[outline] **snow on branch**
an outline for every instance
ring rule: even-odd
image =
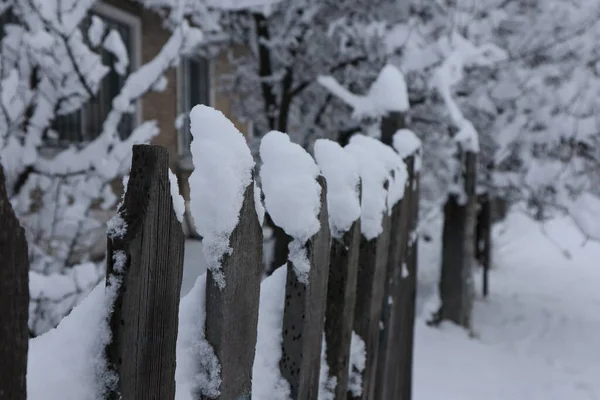
[[[400,70],[391,64],[387,64],[381,71],[377,78],[371,86],[366,95],[357,95],[352,93],[341,85],[333,76],[318,76],[317,81],[334,95],[339,98],[353,108],[353,118],[360,119],[366,117],[380,117],[389,112],[398,111],[402,112],[409,109],[409,104],[407,88],[404,76]]]
[[[337,143],[327,139],[320,139],[315,142],[314,149],[314,155],[318,165],[327,181],[327,198],[329,214],[329,221],[331,228],[333,237],[339,238],[350,229],[354,221],[360,218],[360,206],[359,191],[360,177],[357,161]]]
[[[440,45],[448,55],[435,72],[433,80],[435,86],[443,98],[452,119],[459,130],[454,139],[463,149],[479,153],[479,139],[478,134],[472,123],[466,119],[452,95],[452,87],[463,79],[463,72],[465,67],[480,66],[488,66],[507,58],[507,52],[492,44],[487,44],[477,47],[455,31],[451,37],[440,40]]]
[[[222,258],[232,252],[230,245],[230,236],[238,223],[245,191],[252,182],[252,172],[255,164],[243,134],[238,131],[230,120],[217,110],[203,105],[196,105],[190,113],[192,136],[191,151],[195,168],[189,179],[191,195],[191,210],[198,233],[203,237],[203,248],[208,267],[212,272],[218,286],[223,289],[226,284],[221,268]]]
[[[165,72],[179,63],[181,55],[191,50],[201,42],[202,34],[200,30],[189,26],[188,22],[183,20],[156,57],[129,75],[119,94],[113,101],[113,107],[104,121],[101,135],[96,139],[80,150],[73,148],[66,149],[51,159],[40,157],[35,161],[35,168],[55,175],[64,174],[83,173],[90,170],[95,170],[98,174],[107,178],[114,177],[123,172],[127,165],[115,168],[114,164],[106,162],[111,158],[111,153],[120,151],[123,146],[130,149],[133,144],[145,143],[158,133],[157,125],[151,121],[139,126],[126,141],[121,141],[118,136],[117,129],[124,113],[129,113],[134,110],[135,104],[144,94],[152,90],[153,85],[162,78]]]
[[[275,224],[283,229],[292,239],[289,246],[289,259],[293,263],[299,282],[307,283],[310,266],[304,246],[311,237],[318,233],[320,227],[319,216],[321,187],[315,179],[320,175],[320,171],[311,156],[300,146],[291,142],[287,134],[275,131],[271,131],[262,138],[259,151],[263,164],[260,170],[260,175],[265,196],[265,203],[266,209]]]

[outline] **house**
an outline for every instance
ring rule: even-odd
[[[221,111],[235,123],[239,130],[245,133],[249,130],[249,125],[235,120],[232,114],[231,103],[226,95],[218,91],[218,76],[228,70],[228,64],[225,56],[221,55],[213,59],[198,57],[188,57],[176,68],[167,73],[168,84],[164,91],[150,93],[144,96],[129,126],[123,128],[128,131],[141,120],[157,120],[161,131],[152,143],[168,148],[173,170],[184,175],[193,169],[189,152],[190,139],[189,124],[184,120],[180,129],[176,129],[175,122],[179,115],[188,113],[195,104],[203,104],[213,106]],[[157,54],[171,34],[163,26],[162,19],[154,12],[145,8],[140,4],[132,0],[98,0],[93,7],[93,12],[101,16],[105,23],[119,31],[129,51],[132,68],[147,62]],[[107,93],[103,103],[94,101],[92,106],[100,109],[90,111],[102,114],[116,93]],[[107,75],[105,87],[119,87],[123,78],[115,73]],[[95,129],[100,129],[100,121]]]

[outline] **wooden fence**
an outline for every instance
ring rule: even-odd
[[[320,221],[322,229],[305,245],[311,267],[307,285],[299,283],[292,265],[288,263],[283,328],[281,374],[290,383],[292,399],[317,399],[323,333],[327,345],[326,358],[330,367],[330,375],[337,378],[336,400],[353,398],[347,391],[352,331],[364,339],[367,351],[361,400],[410,400],[417,258],[418,171],[414,168],[415,157],[411,155],[405,160],[409,174],[404,197],[383,220],[383,232],[372,241],[361,237],[359,220],[339,239],[332,240],[329,230],[326,196],[328,186],[323,178],[318,178],[322,188]],[[105,349],[110,368],[119,376],[118,386],[106,399],[175,399],[175,354],[184,247],[184,236],[175,214],[169,192],[167,151],[160,146],[134,146],[129,184],[120,212],[129,228],[123,237],[108,237],[107,286],[120,282],[110,324],[113,340]],[[262,234],[254,206],[254,186],[251,182],[246,191],[238,225],[231,238],[230,245],[233,251],[221,265],[228,284],[222,289],[207,287],[206,337],[221,362],[221,400],[251,399],[252,367],[255,352],[262,259]],[[27,343],[26,335],[27,285],[26,245],[20,236],[2,234],[15,231],[15,219],[9,215],[10,224],[0,227],[0,285],[11,286],[13,291],[0,290],[0,305],[19,303],[14,309],[18,318],[4,322],[5,313],[0,313],[0,393],[12,390],[23,394],[7,398],[24,399]],[[7,208],[6,193],[0,191],[0,216],[4,221]],[[6,342],[5,327],[12,329]],[[4,260],[9,260],[9,268],[4,267]]]

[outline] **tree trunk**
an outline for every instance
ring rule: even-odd
[[[472,152],[466,152],[463,157],[464,163],[463,179],[464,185],[464,194],[450,194],[444,207],[444,223],[443,232],[441,277],[439,287],[441,302],[441,306],[433,322],[437,323],[443,320],[449,320],[468,329],[471,327],[471,314],[474,296],[472,267],[475,259],[475,247],[476,197],[475,192],[477,155]]]

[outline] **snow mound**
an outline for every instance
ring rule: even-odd
[[[421,141],[414,132],[408,129],[400,129],[394,134],[393,139],[393,146],[396,151],[403,159],[409,156],[415,156],[415,170],[419,172],[421,165],[421,160],[420,151],[422,147],[422,143]]]
[[[211,345],[205,340],[205,332],[206,278],[206,273],[198,277],[194,286],[188,294],[181,299],[179,313],[179,327],[176,354],[176,400],[196,400],[198,392],[205,396],[214,397],[218,396],[221,382],[220,373],[220,364]]]
[[[349,230],[352,225],[360,216],[360,201],[358,192],[360,180],[359,169],[356,160],[337,143],[327,139],[320,139],[315,142],[314,149],[315,158],[327,182],[327,196],[330,226],[334,237],[340,237]]]
[[[275,224],[280,227],[293,239],[289,246],[290,251],[289,258],[292,262],[296,273],[300,282],[307,283],[310,266],[304,247],[307,241],[319,231],[320,227],[319,217],[321,188],[316,179],[320,175],[320,171],[311,156],[300,146],[291,142],[287,134],[273,131],[263,137],[260,146],[260,154],[263,164],[260,170],[260,175],[265,198],[266,209]]]
[[[253,366],[252,398],[264,400],[278,400],[290,398],[290,388],[288,383],[281,375],[279,365],[282,354],[282,330],[285,299],[285,291],[287,268],[284,266],[279,268],[269,277],[264,280],[261,285],[256,353]]]
[[[369,150],[373,155],[383,163],[389,174],[389,183],[387,201],[388,212],[391,213],[392,207],[403,198],[406,182],[408,175],[406,167],[401,157],[390,147],[384,144],[380,141],[371,137],[363,135],[354,135],[349,142]]]
[[[361,231],[363,235],[367,240],[371,240],[377,237],[383,230],[382,223],[382,219],[387,208],[387,191],[385,185],[389,177],[389,173],[381,159],[378,158],[378,154],[354,141],[344,147],[345,151],[354,156],[358,164],[362,184],[361,207]]]
[[[189,180],[191,196],[190,208],[198,232],[203,238],[204,252],[208,266],[212,273],[218,286],[223,289],[226,283],[221,270],[221,259],[232,252],[229,243],[230,236],[238,223],[245,190],[252,182],[252,172],[255,164],[245,138],[221,112],[203,105],[196,105],[190,113],[192,136],[191,150],[195,169]]]

